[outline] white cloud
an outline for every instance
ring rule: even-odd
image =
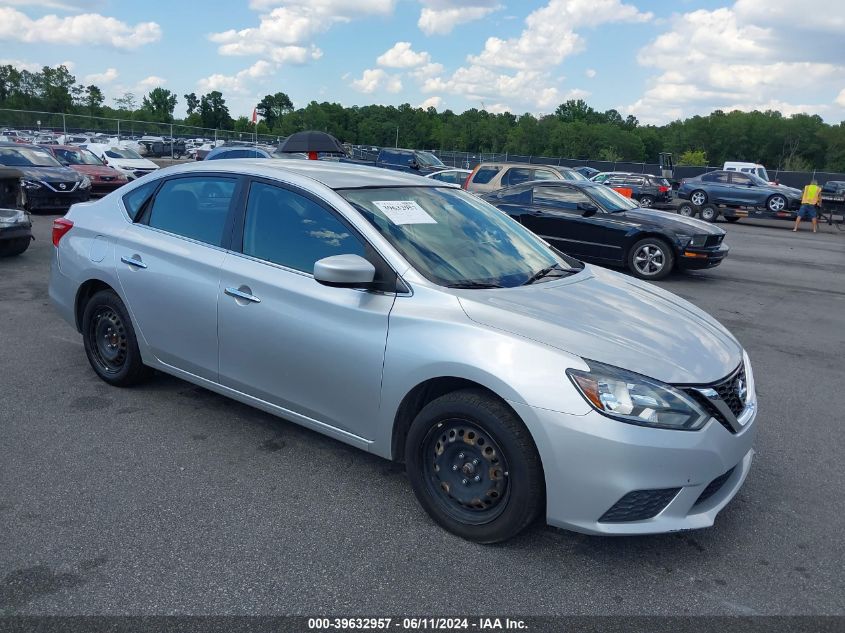
[[[153,75],[151,75],[139,81],[135,87],[135,91],[141,93],[147,92],[168,83],[166,79]]]
[[[378,68],[376,69],[365,69],[362,74],[361,78],[352,80],[350,84],[354,90],[367,94],[371,94],[382,88],[390,93],[396,93],[402,90],[401,78],[397,75],[390,75],[382,69]]]
[[[395,0],[254,0],[249,4],[254,10],[270,12],[260,14],[258,26],[239,30],[232,29],[210,34],[209,39],[219,45],[218,52],[223,55],[252,55],[264,57],[280,63],[302,63],[319,58],[323,53],[309,41],[316,35],[326,31],[336,24],[348,22],[356,18],[375,15],[387,15],[393,11]]]
[[[393,68],[410,68],[430,64],[431,59],[429,53],[425,52],[414,52],[411,47],[411,43],[399,41],[394,46],[378,57],[376,61],[378,65]]]
[[[159,40],[162,34],[160,26],[154,22],[143,22],[131,25],[111,17],[107,17],[97,14],[82,14],[65,17],[47,15],[37,19],[32,19],[23,13],[11,7],[0,7],[0,41],[17,41],[29,43],[46,43],[63,45],[99,45],[124,50],[132,50]]]
[[[574,29],[584,27],[593,27],[609,22],[644,22],[652,19],[652,14],[641,12],[635,7],[618,0],[549,0],[546,5],[530,13],[524,20],[525,25],[519,36],[507,39],[489,36],[480,54],[467,56],[467,64],[459,68],[448,77],[433,73],[424,76],[414,75],[421,80],[423,92],[450,93],[460,95],[473,103],[491,103],[498,107],[505,103],[536,111],[548,110],[569,95],[584,95],[584,90],[564,90],[561,84],[563,78],[554,73],[554,69],[567,57],[585,47],[583,39]]]
[[[10,65],[21,71],[25,70],[32,73],[40,71],[43,65],[36,62],[30,62],[17,59],[0,59],[0,66]]]
[[[597,73],[598,72],[594,69],[590,68],[585,70],[585,75],[586,77],[591,79],[596,77]]]
[[[638,64],[657,70],[641,97],[621,110],[648,123],[656,123],[718,109],[765,110],[776,109],[787,115],[799,112],[833,113],[835,86],[845,84],[845,67],[841,53],[841,38],[820,15],[828,14],[834,26],[844,22],[842,15],[831,15],[827,0],[806,0],[799,4],[785,0],[738,0],[733,6],[709,10],[698,10],[674,16],[669,20],[669,28],[637,53]],[[800,95],[801,103],[792,103],[793,95]],[[784,45],[799,40],[801,45]]]
[[[481,19],[501,8],[496,0],[421,0],[423,7],[418,22],[418,27],[427,35],[445,35],[450,33],[457,25]]]
[[[436,109],[440,109],[443,105],[443,101],[442,97],[438,96],[431,96],[420,103],[418,107],[422,109],[427,109],[431,107]]]
[[[111,83],[118,78],[119,74],[118,69],[111,67],[100,73],[95,73],[84,76],[84,83],[89,84],[94,84],[99,85]]]
[[[264,60],[259,60],[249,67],[233,75],[213,74],[198,81],[198,90],[202,93],[213,91],[228,92],[242,94],[250,92],[251,86],[255,81],[268,76],[277,70],[276,66]]]
[[[845,89],[841,90],[838,95],[836,98],[835,101],[836,104],[845,108]]]

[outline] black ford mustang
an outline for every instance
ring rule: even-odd
[[[638,208],[636,203],[602,184],[582,181],[534,181],[492,192],[481,197],[517,220],[558,249],[577,258],[603,265],[624,265],[637,277],[649,280],[661,279],[675,269],[698,269],[716,267],[728,255],[729,247],[722,242],[726,231],[714,225],[668,212]]]

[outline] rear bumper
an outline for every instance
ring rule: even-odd
[[[510,402],[531,430],[540,453],[545,474],[547,499],[547,521],[550,525],[595,535],[630,535],[660,533],[701,528],[713,525],[716,516],[738,492],[749,473],[754,453],[752,445],[756,432],[756,402],[754,394],[747,410],[747,422],[739,433],[733,435],[713,418],[699,431],[675,431],[644,428],[615,421],[594,412],[579,417]],[[653,515],[644,519],[627,521],[607,518],[607,513],[631,493],[667,492]]]
[[[0,241],[22,238],[32,238],[31,222],[12,225],[4,225],[0,226]]]

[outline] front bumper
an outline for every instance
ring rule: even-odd
[[[79,190],[68,193],[59,193],[43,189],[38,190],[27,190],[25,193],[25,200],[26,208],[30,210],[46,210],[50,209],[61,210],[67,210],[74,204],[90,200],[90,190]]]
[[[730,249],[726,244],[722,243],[717,248],[702,248],[690,247],[684,248],[676,252],[677,261],[680,268],[689,270],[698,269],[708,269],[719,265],[728,255]]]
[[[660,533],[701,528],[711,526],[716,516],[738,492],[749,472],[754,452],[752,446],[756,430],[756,402],[753,398],[746,412],[747,419],[741,431],[733,435],[714,418],[700,431],[661,430],[630,425],[607,418],[594,411],[582,416],[566,414],[510,402],[532,432],[542,460],[546,480],[547,522],[551,525],[589,534],[604,535],[630,535]],[[630,492],[678,489],[655,516],[642,520],[615,522],[599,520]],[[714,491],[712,485],[705,500],[702,495],[709,485],[721,477],[721,485]]]
[[[129,182],[129,180],[125,180],[123,181],[113,181],[109,182],[95,181],[92,184],[91,193],[91,197],[102,197],[114,191]]]

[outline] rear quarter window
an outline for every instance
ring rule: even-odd
[[[123,202],[127,212],[133,222],[138,220],[144,208],[154,192],[158,184],[158,181],[152,181],[134,189],[123,196]]]
[[[499,172],[501,168],[495,167],[483,167],[478,169],[473,178],[472,183],[477,184],[488,184]]]

